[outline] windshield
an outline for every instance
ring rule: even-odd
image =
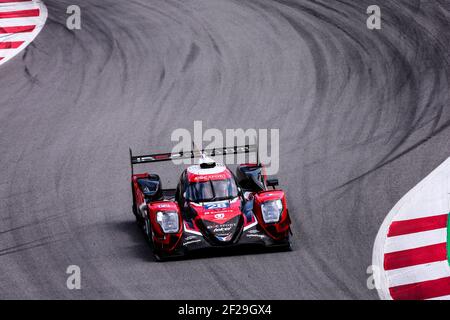
[[[214,201],[230,199],[234,198],[238,196],[238,192],[237,187],[233,179],[227,179],[223,180],[210,180],[203,182],[190,183],[186,191],[186,200],[197,202]]]

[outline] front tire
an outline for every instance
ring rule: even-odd
[[[144,219],[143,228],[144,232],[147,240],[151,242],[152,240],[152,235],[150,222],[148,218],[146,218]]]

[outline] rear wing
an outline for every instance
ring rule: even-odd
[[[247,144],[249,145],[216,148],[197,150],[193,150],[185,152],[169,153],[150,154],[144,155],[133,155],[131,148],[129,149],[131,170],[132,174],[134,173],[133,165],[139,164],[150,163],[183,159],[190,159],[199,158],[204,155],[211,157],[223,155],[239,154],[246,153],[256,153],[257,158],[257,162],[259,165],[259,159],[258,144]]]

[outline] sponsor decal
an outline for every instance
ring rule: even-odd
[[[232,223],[224,223],[226,224],[218,225],[216,224],[210,225],[207,227],[209,230],[213,229],[213,232],[218,232],[217,230],[222,230],[228,231],[232,229],[232,228],[236,226],[236,224]]]
[[[157,204],[156,206],[159,208],[170,208],[173,206],[169,204]]]
[[[225,218],[225,214],[221,213],[217,214],[215,214],[214,217],[216,220],[223,220]]]
[[[228,241],[232,238],[232,234],[228,234],[230,235],[218,236],[216,236],[217,239],[221,241]]]
[[[217,227],[219,228],[215,228],[213,231],[214,233],[223,232],[228,232],[233,228],[231,227]]]
[[[225,209],[227,210],[222,210],[219,212],[225,214],[229,214],[233,213],[233,210],[232,209],[230,210],[231,209]],[[206,211],[205,210],[204,215],[210,215],[215,214],[213,215],[217,214],[217,211]]]
[[[229,178],[229,175],[222,173],[218,174],[202,174],[196,175],[190,174],[189,177],[189,181],[192,182],[202,182],[212,180],[224,180]]]

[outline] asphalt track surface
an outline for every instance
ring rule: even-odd
[[[377,292],[366,288],[366,269],[371,263],[373,242],[383,219],[399,198],[450,155],[449,65],[450,61],[450,1],[380,1],[383,23],[380,31],[366,29],[366,9],[373,1],[322,1],[128,0],[46,0],[50,17],[44,30],[24,52],[0,68],[0,298],[95,298],[156,299],[377,299]],[[154,262],[148,246],[133,221],[129,183],[128,146],[140,152],[171,150],[170,133],[177,128],[192,128],[194,120],[204,120],[209,128],[280,128],[280,183],[287,191],[293,220],[294,250],[289,252],[204,258],[166,263]],[[65,26],[67,6],[78,3],[82,10],[82,31],[69,31]],[[82,267],[82,291],[66,289],[66,267],[72,264]]]

